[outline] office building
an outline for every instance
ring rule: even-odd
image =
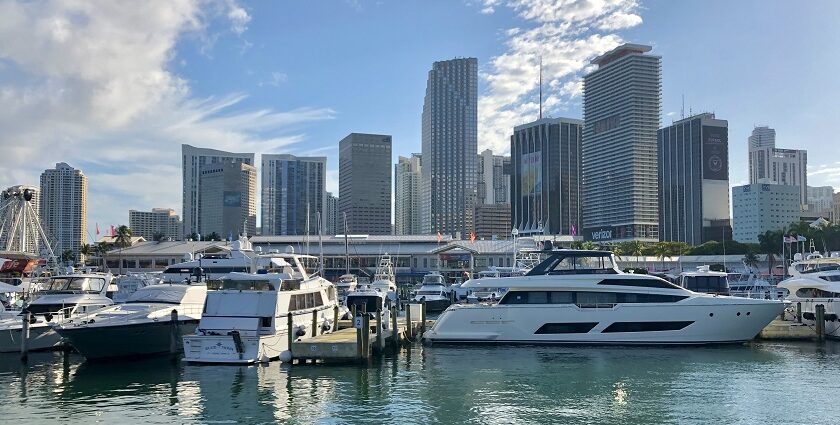
[[[507,203],[497,203],[495,204],[477,204],[475,211],[475,237],[482,239],[505,239],[511,237],[511,205]]]
[[[578,235],[580,227],[581,196],[581,141],[583,121],[574,119],[560,118],[544,118],[533,122],[515,127],[511,140],[511,187],[512,227],[517,229],[520,234],[529,234]]]
[[[343,232],[343,224],[341,224],[338,209],[338,197],[334,196],[331,192],[326,192],[325,223],[325,231],[327,235],[335,235]]]
[[[808,204],[807,181],[807,151],[803,150],[776,148],[775,141],[776,130],[766,127],[755,127],[752,134],[748,139],[750,183],[754,184],[763,183],[768,184],[797,186],[800,190],[800,209],[806,209]]]
[[[422,234],[420,207],[421,166],[421,155],[416,153],[408,157],[399,157],[398,162],[395,166],[395,235],[413,235]]]
[[[477,158],[477,205],[484,204],[489,204],[510,203],[510,188],[511,158],[508,156],[494,155],[492,151],[488,149],[480,153]]]
[[[834,202],[834,190],[832,186],[823,186],[817,187],[811,186],[807,186],[807,192],[809,211],[820,213],[825,213],[832,210]]]
[[[652,47],[635,44],[625,44],[592,60],[598,68],[584,77],[584,127],[582,144],[583,200],[582,208],[583,236],[586,240],[601,241],[637,240],[654,242],[659,240],[657,170],[657,132],[660,124],[661,98],[661,57],[648,54]]]
[[[346,214],[348,231],[354,234],[387,235],[392,233],[391,221],[392,203],[391,192],[392,188],[391,167],[392,137],[387,135],[351,133],[339,142],[339,213],[342,217]]]
[[[325,213],[325,195],[326,157],[298,157],[286,154],[262,154],[261,159],[261,217],[262,235],[319,235],[318,222],[318,213]]]
[[[840,192],[833,194],[833,198],[832,213],[830,219],[831,222],[835,224],[840,224]]]
[[[254,153],[234,153],[211,149],[194,147],[186,144],[182,144],[182,178],[183,188],[182,192],[183,210],[182,209],[184,235],[209,233],[200,227],[202,213],[200,195],[205,192],[200,188],[200,168],[207,164],[215,164],[225,162],[243,163],[254,166]]]
[[[795,186],[766,184],[750,184],[732,188],[733,211],[733,239],[742,243],[759,243],[758,236],[768,231],[784,230],[793,223],[799,222],[800,217],[799,188]]]
[[[142,237],[146,240],[151,241],[171,240],[176,241],[183,239],[183,224],[179,217],[174,209],[160,208],[154,208],[150,211],[129,210],[129,227],[132,232],[132,236]]]
[[[422,115],[422,209],[421,216],[423,233],[433,233],[450,234],[456,237],[469,234],[474,228],[474,207],[476,203],[477,139],[477,58],[464,58],[435,62],[429,71]]]
[[[199,219],[199,226],[203,233],[199,234],[204,238],[214,233],[222,239],[237,239],[239,235],[256,235],[256,168],[243,162],[222,161],[201,166],[198,184],[200,188],[199,198],[201,202],[199,207],[201,212]]]
[[[698,246],[706,241],[731,239],[729,200],[728,147],[728,121],[717,119],[713,113],[703,113],[677,121],[658,131],[659,195],[659,237],[661,241],[679,241]]]
[[[75,258],[79,259],[80,246],[87,241],[86,235],[87,227],[86,213],[87,203],[87,178],[80,170],[76,169],[65,163],[58,163],[54,169],[45,170],[40,177],[40,220],[48,236],[52,241],[53,252],[60,257],[67,250],[73,251]]]

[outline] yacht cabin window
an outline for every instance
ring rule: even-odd
[[[674,303],[686,298],[687,296],[655,294],[587,291],[510,291],[500,300],[499,304],[575,304],[581,307],[589,308],[600,307],[608,307],[622,303]]]
[[[609,252],[588,252],[584,253],[576,252],[572,252],[556,251],[545,260],[532,269],[527,275],[553,275],[576,274],[616,274],[615,266]]]
[[[819,289],[815,288],[801,288],[796,291],[796,296],[800,298],[840,298],[840,293],[832,292]]]
[[[270,291],[274,290],[273,284],[266,280],[234,280],[225,279],[221,280],[207,281],[207,289],[212,290],[228,290],[251,291]]]

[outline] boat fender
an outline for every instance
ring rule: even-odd
[[[322,325],[321,328],[322,333],[327,332],[331,330],[331,324],[327,321],[325,320]]]
[[[288,363],[292,361],[292,356],[291,351],[287,350],[281,352],[279,357],[280,361],[284,363]]]
[[[302,326],[297,327],[295,331],[295,336],[298,337],[302,337],[306,335],[307,334],[306,327],[305,325],[300,325]]]
[[[48,322],[50,322],[51,321],[53,316],[51,313],[48,313],[44,315],[45,320]],[[35,317],[36,316],[31,316],[30,321],[30,323],[34,324],[37,320]]]

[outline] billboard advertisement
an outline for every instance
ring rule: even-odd
[[[541,156],[541,152],[522,154],[521,165],[521,179],[522,195],[526,196],[531,195],[537,195],[541,193],[542,187],[542,177]]]
[[[724,127],[710,126],[703,126],[703,139],[702,144],[703,156],[703,179],[712,180],[728,180],[728,129]]]

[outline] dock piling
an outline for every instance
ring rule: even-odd
[[[384,346],[383,330],[382,313],[382,309],[377,309],[376,314],[376,350],[381,351]]]
[[[312,337],[318,336],[317,335],[317,328],[318,316],[318,312],[317,310],[313,310],[312,315]]]
[[[362,353],[363,337],[363,326],[356,327],[357,341],[357,356],[360,361],[363,357]],[[360,319],[360,317],[354,314],[354,327],[356,319]],[[355,305],[354,310],[355,312]],[[362,322],[363,325],[363,319]]]
[[[180,336],[180,332],[178,320],[178,313],[176,309],[172,309],[170,315],[170,355],[176,355],[180,352],[179,346]]]
[[[291,312],[290,311],[287,315],[288,339],[288,346],[290,350],[292,345],[292,344],[295,338],[294,337],[294,327],[293,316]]]
[[[338,322],[339,318],[338,316],[339,312],[339,308],[336,304],[333,309],[333,321],[331,329],[333,332],[338,330]]]
[[[421,330],[420,334],[421,338],[425,333],[426,329],[426,302],[424,299],[421,305]]]
[[[412,304],[408,302],[405,306],[406,328],[406,335],[409,340],[413,340],[413,330],[411,312],[411,308]]]
[[[363,324],[362,341],[362,353],[363,359],[368,360],[370,353],[370,316],[365,313],[362,317]]]
[[[26,361],[28,358],[28,341],[30,334],[30,327],[29,329],[31,313],[27,311],[23,315],[22,321],[21,336],[20,357],[22,361]]]
[[[815,306],[815,314],[816,330],[818,342],[824,340],[825,328],[825,307],[822,303]]]
[[[796,320],[798,323],[802,323],[802,307],[801,302],[797,302],[796,305]]]
[[[396,348],[399,344],[399,335],[397,317],[397,310],[396,306],[391,306],[391,325],[392,341],[392,345]]]

